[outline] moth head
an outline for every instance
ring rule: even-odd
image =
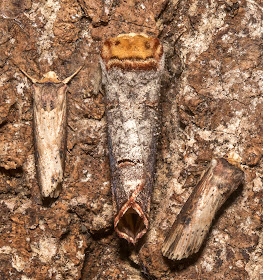
[[[55,72],[54,71],[50,71],[48,72],[43,75],[44,79],[40,80],[39,83],[49,83],[47,82],[54,83],[61,83],[61,82],[58,78]]]
[[[42,84],[43,83],[52,83],[56,84],[61,83],[67,84],[74,76],[78,74],[79,71],[81,70],[83,66],[81,66],[70,76],[63,80],[64,81],[59,80],[55,72],[54,71],[50,71],[44,74],[43,76],[44,78],[40,80],[38,80],[34,78],[27,73],[23,70],[20,68],[19,68],[21,72],[31,80],[33,84],[38,83]]]
[[[241,166],[242,159],[241,158],[235,151],[230,151],[224,158],[231,164],[241,169],[242,169]]]
[[[121,68],[128,70],[157,70],[162,67],[161,63],[163,55],[163,48],[158,38],[148,36],[144,34],[139,34],[131,33],[129,34],[122,34],[116,37],[107,39],[104,43],[102,47],[101,56],[105,64],[107,69],[114,67]]]

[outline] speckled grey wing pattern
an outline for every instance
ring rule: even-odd
[[[155,82],[159,80],[159,74],[155,71],[139,72],[128,72],[118,69],[107,73],[109,81],[107,88],[106,102],[107,106],[108,137],[112,178],[113,194],[118,214],[115,220],[115,226],[118,234],[132,242],[136,242],[145,232],[148,226],[148,215],[155,167],[156,147],[156,142],[158,122],[159,83]],[[130,221],[125,219],[128,213],[135,218],[138,214],[141,219]]]

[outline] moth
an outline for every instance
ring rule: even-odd
[[[231,164],[229,159],[229,161],[223,158],[213,158],[207,170],[203,175],[186,202],[177,217],[163,244],[162,251],[163,255],[168,258],[174,260],[181,260],[182,258],[186,258],[192,254],[198,252],[210,228],[216,213],[231,194],[244,180],[244,173],[238,166]]]
[[[37,80],[30,76],[24,71],[20,69],[32,82],[34,90],[33,99],[33,126],[35,145],[35,154],[37,175],[42,197],[45,198],[57,198],[62,188],[63,178],[65,165],[66,145],[67,106],[66,95],[67,85],[72,78],[79,72],[82,67],[80,67],[77,71],[67,78],[62,81],[59,80],[55,72],[51,71],[45,74],[43,80]]]
[[[108,39],[103,43],[101,54],[102,82],[105,89],[106,113],[108,128],[108,141],[112,183],[113,200],[116,214],[114,222],[114,228],[119,236],[134,244],[145,234],[149,226],[149,218],[150,202],[155,168],[157,136],[158,132],[158,109],[160,94],[160,84],[164,63],[163,47],[158,38],[150,37],[144,34],[129,33]]]

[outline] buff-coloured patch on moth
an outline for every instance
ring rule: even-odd
[[[234,162],[233,159],[229,161],[223,158],[217,158],[212,160],[207,170],[203,175],[195,188],[178,215],[164,242],[162,249],[163,255],[173,260],[180,260],[189,256],[194,253],[198,252],[210,228],[216,213],[225,202],[230,195],[236,190],[239,185],[243,183],[244,179],[244,172],[238,167],[238,163]]]
[[[106,98],[106,113],[108,128],[108,141],[111,171],[113,199],[116,213],[114,227],[119,236],[134,244],[145,234],[149,226],[149,219],[150,201],[154,177],[158,123],[158,107],[160,95],[160,84],[164,63],[163,47],[158,38],[149,37],[144,34],[130,33],[107,39],[102,46],[101,59],[101,65]]]
[[[72,78],[79,72],[82,67],[80,67],[77,71],[67,78],[62,81],[59,80],[55,72],[51,71],[45,74],[43,79],[38,80],[30,76],[24,71],[20,69],[32,82],[34,87],[33,102],[33,126],[35,145],[35,154],[37,171],[37,175],[42,197],[45,198],[57,198],[62,188],[63,178],[65,165],[66,147],[66,135],[67,113],[67,99],[66,97],[67,85]]]

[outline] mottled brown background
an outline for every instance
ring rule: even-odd
[[[262,152],[263,144],[263,99],[261,91],[263,83],[262,54],[262,24],[263,6],[260,0],[205,1],[201,0],[119,1],[103,0],[42,0],[10,0],[0,2],[0,212],[0,279],[16,280],[69,279],[139,279],[193,279],[258,280],[263,279],[263,255],[262,204],[263,192],[262,186],[263,168]],[[161,121],[156,178],[152,202],[149,231],[136,248],[130,247],[116,236],[113,230],[113,215],[103,96],[100,88],[99,49],[105,38],[128,32],[140,32],[159,37],[164,44],[166,61],[160,109]],[[37,79],[47,71],[54,70],[62,80],[70,75],[82,64],[86,65],[69,85],[68,98],[68,133],[67,156],[64,187],[59,199],[49,207],[43,207],[36,179],[32,130],[32,84],[19,70],[18,66]],[[217,216],[201,251],[191,258],[178,262],[169,261],[161,256],[160,249],[165,235],[196,183],[201,173],[213,156],[223,156],[231,150],[240,155],[247,182],[234,193]]]

